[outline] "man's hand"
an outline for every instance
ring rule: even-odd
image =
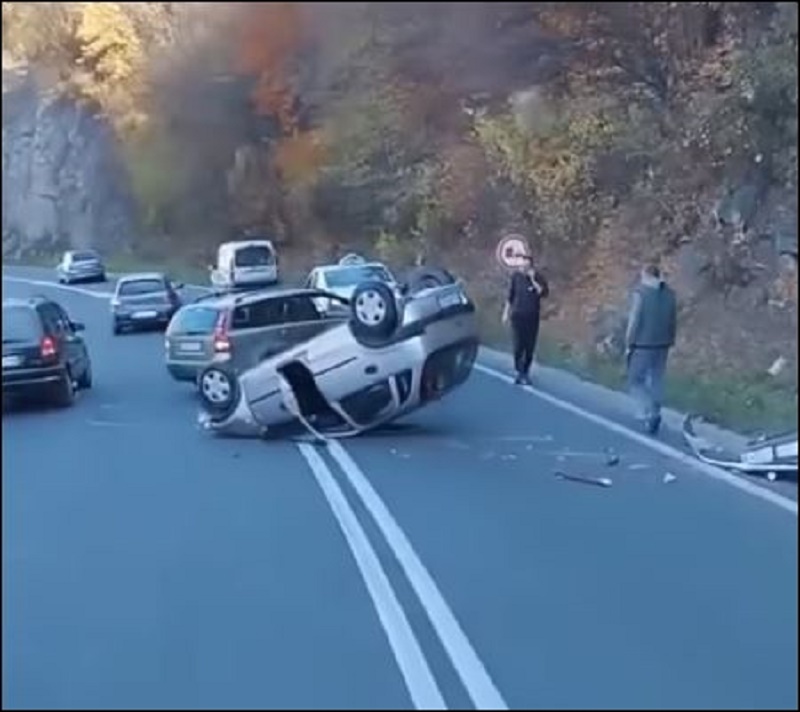
[[[509,309],[507,304],[506,304],[503,309],[501,317],[501,321],[503,325],[504,325],[508,324],[509,320]]]

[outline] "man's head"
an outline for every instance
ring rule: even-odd
[[[642,280],[648,282],[661,281],[661,271],[658,265],[654,262],[648,262],[642,267],[641,276]]]
[[[533,268],[533,259],[531,255],[527,254],[522,254],[517,256],[520,260],[518,269],[522,272],[530,272]]]

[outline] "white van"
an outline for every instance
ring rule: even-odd
[[[279,279],[277,254],[271,240],[246,240],[223,243],[218,247],[216,265],[210,267],[210,279],[212,287],[223,290],[275,284]]]

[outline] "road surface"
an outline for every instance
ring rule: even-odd
[[[95,387],[70,410],[23,409],[3,415],[3,510],[3,708],[275,708],[380,709],[693,708],[797,708],[797,509],[743,491],[627,437],[477,370],[465,388],[389,432],[368,435],[328,449],[294,444],[220,440],[198,431],[192,388],[171,381],[163,366],[163,336],[153,332],[112,337],[106,286],[72,289],[50,286],[47,271],[17,268],[4,270],[3,296],[50,293],[84,324],[94,363]],[[554,478],[557,469],[613,478],[613,487],[600,488]],[[621,463],[609,468],[601,453],[613,447]]]

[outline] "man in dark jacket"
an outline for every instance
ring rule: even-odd
[[[675,343],[677,319],[677,301],[673,291],[662,278],[659,268],[651,263],[642,270],[640,282],[633,291],[626,335],[627,359],[627,377],[630,391],[641,407],[640,415],[647,433],[654,435],[658,432],[661,422],[661,408],[666,367],[669,350]]]
[[[541,300],[549,295],[549,287],[545,277],[534,268],[532,258],[525,255],[525,264],[512,274],[508,295],[502,318],[504,324],[510,321],[512,329],[515,367],[517,374],[515,383],[519,385],[531,385],[530,372],[538,339]]]

